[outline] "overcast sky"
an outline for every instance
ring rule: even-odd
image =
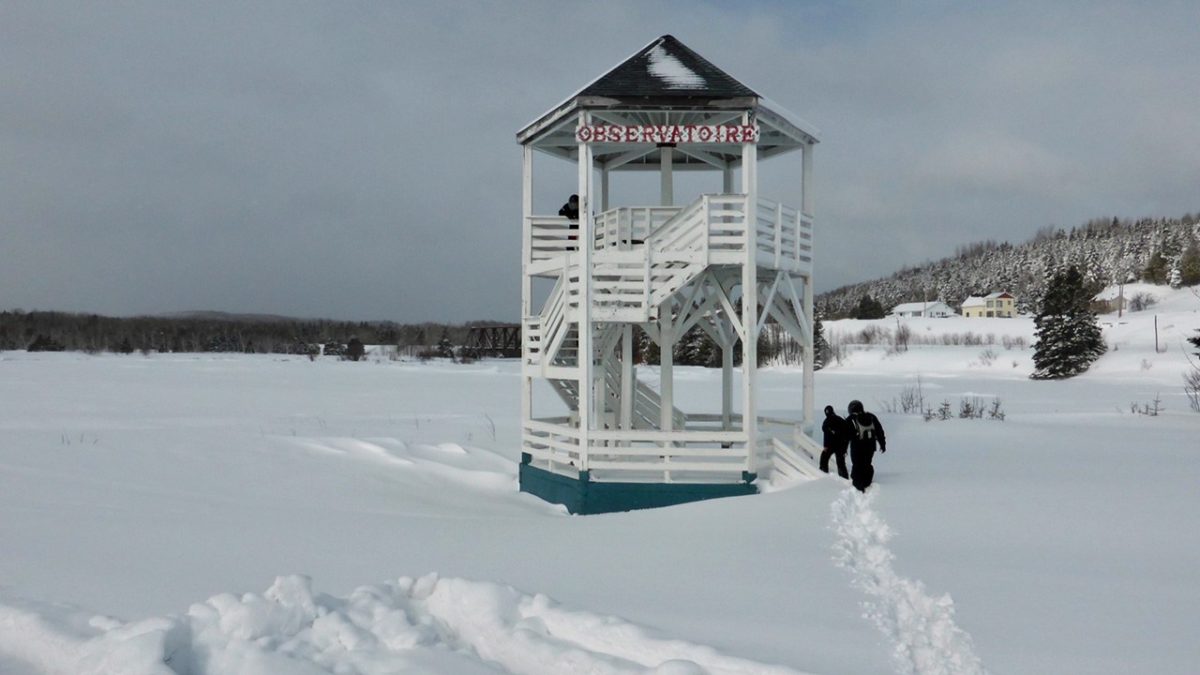
[[[0,0],[0,309],[52,309],[122,315],[204,309],[357,319],[428,320],[515,319],[519,311],[520,153],[513,134],[525,124],[662,33],[671,33],[729,73],[801,116],[822,132],[815,160],[818,290],[876,277],[980,239],[1023,240],[1045,225],[1074,225],[1096,216],[1175,216],[1200,210],[1200,3],[902,3],[680,2],[530,3],[16,2]],[[538,211],[553,212],[571,188],[569,165],[549,158],[539,161]],[[795,168],[781,160],[760,166],[765,181]],[[795,194],[762,194],[796,204]]]

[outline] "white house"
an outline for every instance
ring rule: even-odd
[[[995,317],[1004,318],[1012,318],[1016,316],[1015,307],[1015,297],[1008,292],[996,292],[983,297],[969,296],[961,305],[962,315],[967,318],[991,318]]]
[[[924,302],[902,303],[892,308],[890,315],[909,318],[942,318],[955,316],[956,312],[948,305],[940,301]]]

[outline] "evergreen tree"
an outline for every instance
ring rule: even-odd
[[[347,345],[347,357],[351,360],[357,362],[365,356],[365,345],[356,336],[352,336]]]
[[[645,365],[660,365],[660,348],[658,344],[653,341],[648,333],[640,328],[635,329],[635,362]]]
[[[676,343],[673,354],[674,363],[678,365],[687,365],[711,367],[720,365],[720,351],[718,346],[700,326],[696,325],[689,329]]]
[[[1178,268],[1180,273],[1180,284],[1190,286],[1200,284],[1200,250],[1195,239],[1191,238],[1187,246],[1183,252],[1178,264]]]
[[[1062,379],[1077,375],[1085,371],[1106,349],[1099,326],[1089,307],[1091,295],[1077,267],[1073,266],[1054,275],[1047,284],[1035,322],[1037,339],[1033,356],[1035,370],[1031,377],[1035,379]]]
[[[822,369],[826,365],[830,352],[830,347],[824,335],[823,326],[821,319],[817,317],[813,330],[814,345],[813,364],[814,371]]]
[[[437,356],[444,358],[454,359],[454,346],[447,332],[444,331],[438,343],[437,342],[436,352]]]
[[[1200,357],[1200,329],[1197,329],[1196,335],[1187,339],[1196,349],[1195,354],[1198,357]]]
[[[862,296],[854,310],[852,318],[857,319],[880,319],[885,317],[886,313],[881,303],[874,299],[869,294]]]

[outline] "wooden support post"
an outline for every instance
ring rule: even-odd
[[[722,182],[722,192],[725,194],[733,194],[734,190],[734,171],[731,163],[726,162],[722,172],[723,179]]]
[[[593,178],[592,151],[589,143],[579,142],[577,155],[578,167],[579,222],[578,253],[580,288],[577,314],[578,336],[577,352],[578,372],[578,411],[580,419],[580,472],[589,471],[589,449],[592,436],[591,431],[596,428],[593,394],[594,365],[593,336],[591,317],[592,301],[592,257],[594,246],[594,224],[592,216],[592,206],[594,195],[592,189]],[[590,114],[586,111],[581,111],[578,124],[584,126],[590,123]]]
[[[811,434],[815,427],[814,406],[815,402],[814,383],[815,374],[814,369],[815,347],[814,331],[815,321],[813,302],[814,295],[813,290],[812,276],[810,272],[804,279],[803,312],[808,324],[800,323],[807,328],[807,340],[803,357],[803,426],[805,434]]]
[[[732,430],[733,377],[734,347],[734,342],[721,343],[722,357],[722,430]]]
[[[525,144],[522,148],[523,154],[522,186],[522,260],[521,297],[521,317],[526,317],[532,315],[532,279],[529,274],[529,267],[532,262],[532,237],[531,228],[533,181],[533,147]],[[532,419],[532,377],[527,373],[529,356],[527,340],[522,339],[521,397],[520,402],[522,425]]]
[[[668,316],[659,319],[660,351],[660,429],[664,431],[673,431],[673,349],[675,342],[672,317]],[[669,446],[670,442],[663,445]]]
[[[757,468],[757,426],[756,385],[758,321],[757,264],[757,146],[753,143],[744,143],[742,147],[742,191],[746,196],[745,221],[745,256],[742,273],[742,323],[745,333],[743,344],[743,403],[742,407],[743,429],[747,441],[746,473],[755,475]],[[749,113],[743,115],[743,124],[749,125],[753,122]]]
[[[634,384],[635,372],[633,366],[633,325],[627,324],[623,326],[621,366],[620,421],[620,429],[625,430],[630,430],[634,427],[632,422],[634,398]]]
[[[602,168],[600,175],[600,211],[605,213],[610,207],[609,195],[610,175],[608,168]]]
[[[592,381],[593,385],[593,406],[595,417],[594,429],[607,429],[608,415],[606,369],[608,360],[614,356],[611,352],[599,352],[595,362],[594,370],[596,374]]]
[[[813,152],[815,145],[809,142],[802,149],[802,174],[801,197],[801,214],[811,217],[813,213],[812,174],[813,168]]]
[[[804,433],[812,434],[815,427],[814,374],[815,340],[814,332],[816,321],[813,296],[813,271],[810,265],[804,279],[804,288],[803,311],[807,319],[808,345],[804,354],[803,394],[804,398]],[[807,143],[802,149],[802,176],[800,212],[797,216],[797,252],[800,244],[799,234],[802,220],[806,216],[811,218],[813,211],[812,175],[814,143]],[[815,261],[815,222],[814,224],[814,237],[809,243],[814,247],[810,252],[810,259]]]
[[[672,162],[673,148],[669,147],[660,147],[660,180],[661,206],[673,206],[673,169]]]

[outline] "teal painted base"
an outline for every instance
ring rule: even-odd
[[[730,484],[634,483],[592,482],[583,473],[578,480],[553,473],[522,463],[519,470],[520,490],[534,495],[548,502],[562,504],[573,514],[585,515],[663,507],[701,500],[755,494],[757,489],[753,482],[755,475],[744,475],[745,482]]]

